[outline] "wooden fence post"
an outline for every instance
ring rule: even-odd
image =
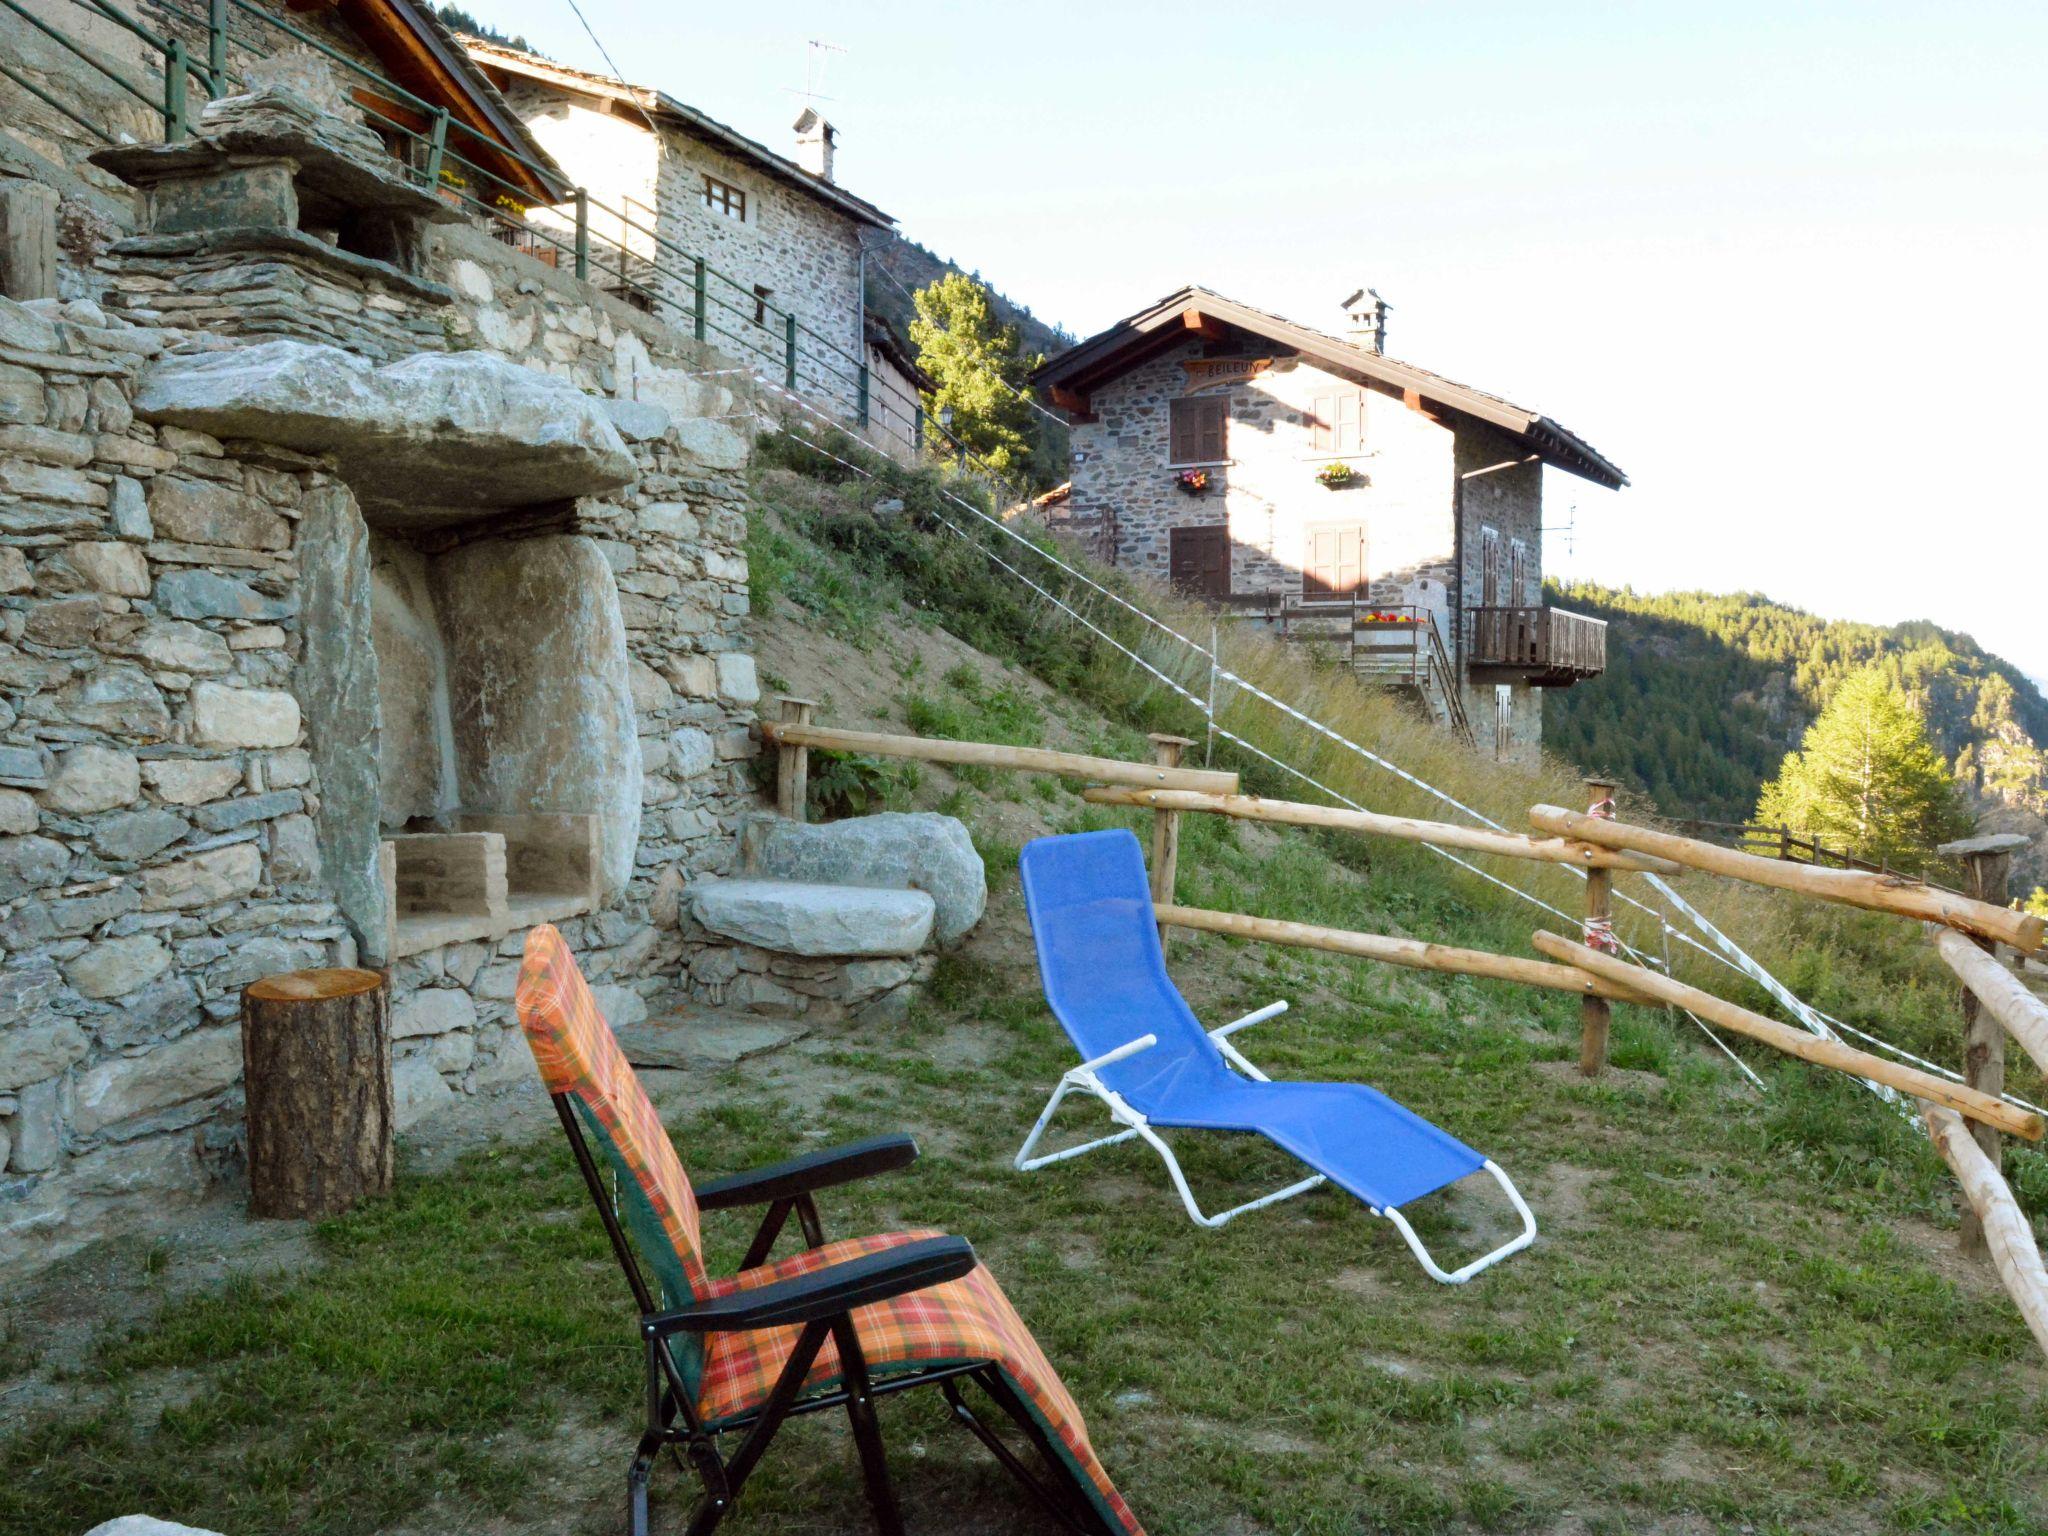
[[[1181,812],[1155,808],[1150,866],[1151,890],[1155,904],[1176,905],[1178,842]],[[1189,738],[1163,733],[1153,733],[1148,737],[1153,744],[1155,764],[1168,768],[1179,767],[1185,748],[1193,744]],[[1160,934],[1163,953],[1168,941],[1168,928],[1161,924]]]
[[[808,768],[808,748],[798,745],[778,744],[777,809],[781,815],[799,822],[807,820]],[[803,725],[810,724],[817,701],[786,696],[781,699],[781,719],[783,723]]]
[[[1619,951],[1611,926],[1612,873],[1608,868],[1594,867],[1586,870],[1584,942],[1589,947],[1608,954]],[[1607,1062],[1612,1006],[1606,998],[1587,995],[1581,998],[1582,1034],[1579,1070],[1583,1077],[1597,1077]],[[1590,816],[1613,819],[1613,781],[1587,777]]]
[[[1943,844],[1936,850],[1940,856],[1962,860],[1964,870],[1963,892],[1975,899],[2002,906],[2007,903],[2011,851],[2026,845],[2028,839],[2018,834],[1994,834]],[[2004,1030],[1998,1020],[1982,1007],[1975,993],[1966,985],[1961,988],[1961,1012],[1963,1028],[1963,1075],[1966,1085],[1995,1097],[2004,1091]],[[1966,1203],[1960,1217],[1959,1246],[1964,1254],[1978,1257],[1988,1252],[1982,1220],[1974,1207]],[[1995,1172],[2002,1168],[2002,1148],[1997,1129],[1974,1122],[1968,1128]],[[1995,956],[1997,941],[1970,935],[1976,946]]]

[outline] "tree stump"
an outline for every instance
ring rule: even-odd
[[[357,969],[313,969],[264,977],[243,989],[242,1018],[252,1215],[263,1217],[318,1217],[344,1212],[363,1196],[388,1191],[393,1183],[393,1113],[387,977],[381,972]]]

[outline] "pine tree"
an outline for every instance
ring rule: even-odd
[[[1786,826],[1827,846],[1910,872],[1926,867],[1937,844],[1965,834],[1971,826],[1956,783],[1929,740],[1921,716],[1884,667],[1873,664],[1839,683],[1828,705],[1805,734],[1801,748],[1786,757],[1776,778],[1765,785],[1758,802],[1755,820],[1766,825]]]
[[[998,473],[1008,476],[1025,474],[1032,448],[1033,420],[1024,391],[1025,378],[1039,359],[1024,356],[1016,326],[996,323],[989,289],[964,274],[951,271],[914,294],[916,314],[908,329],[921,367],[937,384],[928,404],[931,437],[928,450],[943,460],[957,452],[936,426],[943,411],[952,410],[950,434]]]

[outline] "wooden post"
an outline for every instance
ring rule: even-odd
[[[2004,1031],[1996,1017],[1982,1007],[1977,995],[1966,985],[1961,988],[1961,1011],[1963,1030],[1963,1075],[1966,1085],[1995,1097],[2004,1092]],[[2007,903],[2011,851],[2028,843],[2026,838],[2017,834],[1996,834],[1941,844],[1938,855],[1961,860],[1964,870],[1963,891],[1972,898],[2002,907]],[[1960,1217],[1959,1248],[1968,1256],[1982,1256],[1988,1252],[1982,1219],[1974,1206],[1966,1205]],[[1997,1129],[1975,1122],[1969,1130],[1994,1172],[2002,1170],[2002,1149]],[[1995,957],[1996,940],[1971,935],[1972,943]]]
[[[1150,866],[1151,892],[1155,904],[1173,905],[1176,901],[1178,842],[1181,813],[1177,810],[1155,809]],[[1184,750],[1193,743],[1188,737],[1152,732],[1149,737],[1154,746],[1154,763],[1171,770],[1179,766]],[[1160,924],[1162,953],[1168,945],[1168,927]]]
[[[389,1191],[393,1178],[393,1104],[386,973],[358,969],[315,969],[264,977],[243,989],[242,1026],[252,1216],[316,1218],[345,1211],[363,1196]]]
[[[1612,873],[1608,868],[1596,867],[1586,869],[1584,943],[1603,953],[1617,952],[1611,926]],[[1579,1070],[1583,1077],[1598,1077],[1607,1063],[1612,1006],[1607,998],[1588,994],[1581,998],[1582,1034]],[[1588,777],[1589,815],[1601,819],[1612,819],[1614,782]]]
[[[781,815],[799,822],[807,820],[808,748],[802,745],[778,744],[777,808]],[[811,723],[816,701],[786,696],[781,701],[781,720],[786,723],[804,725]]]

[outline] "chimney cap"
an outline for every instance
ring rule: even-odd
[[[836,138],[838,130],[813,107],[806,105],[793,125],[794,131],[800,134],[819,132],[829,139]]]

